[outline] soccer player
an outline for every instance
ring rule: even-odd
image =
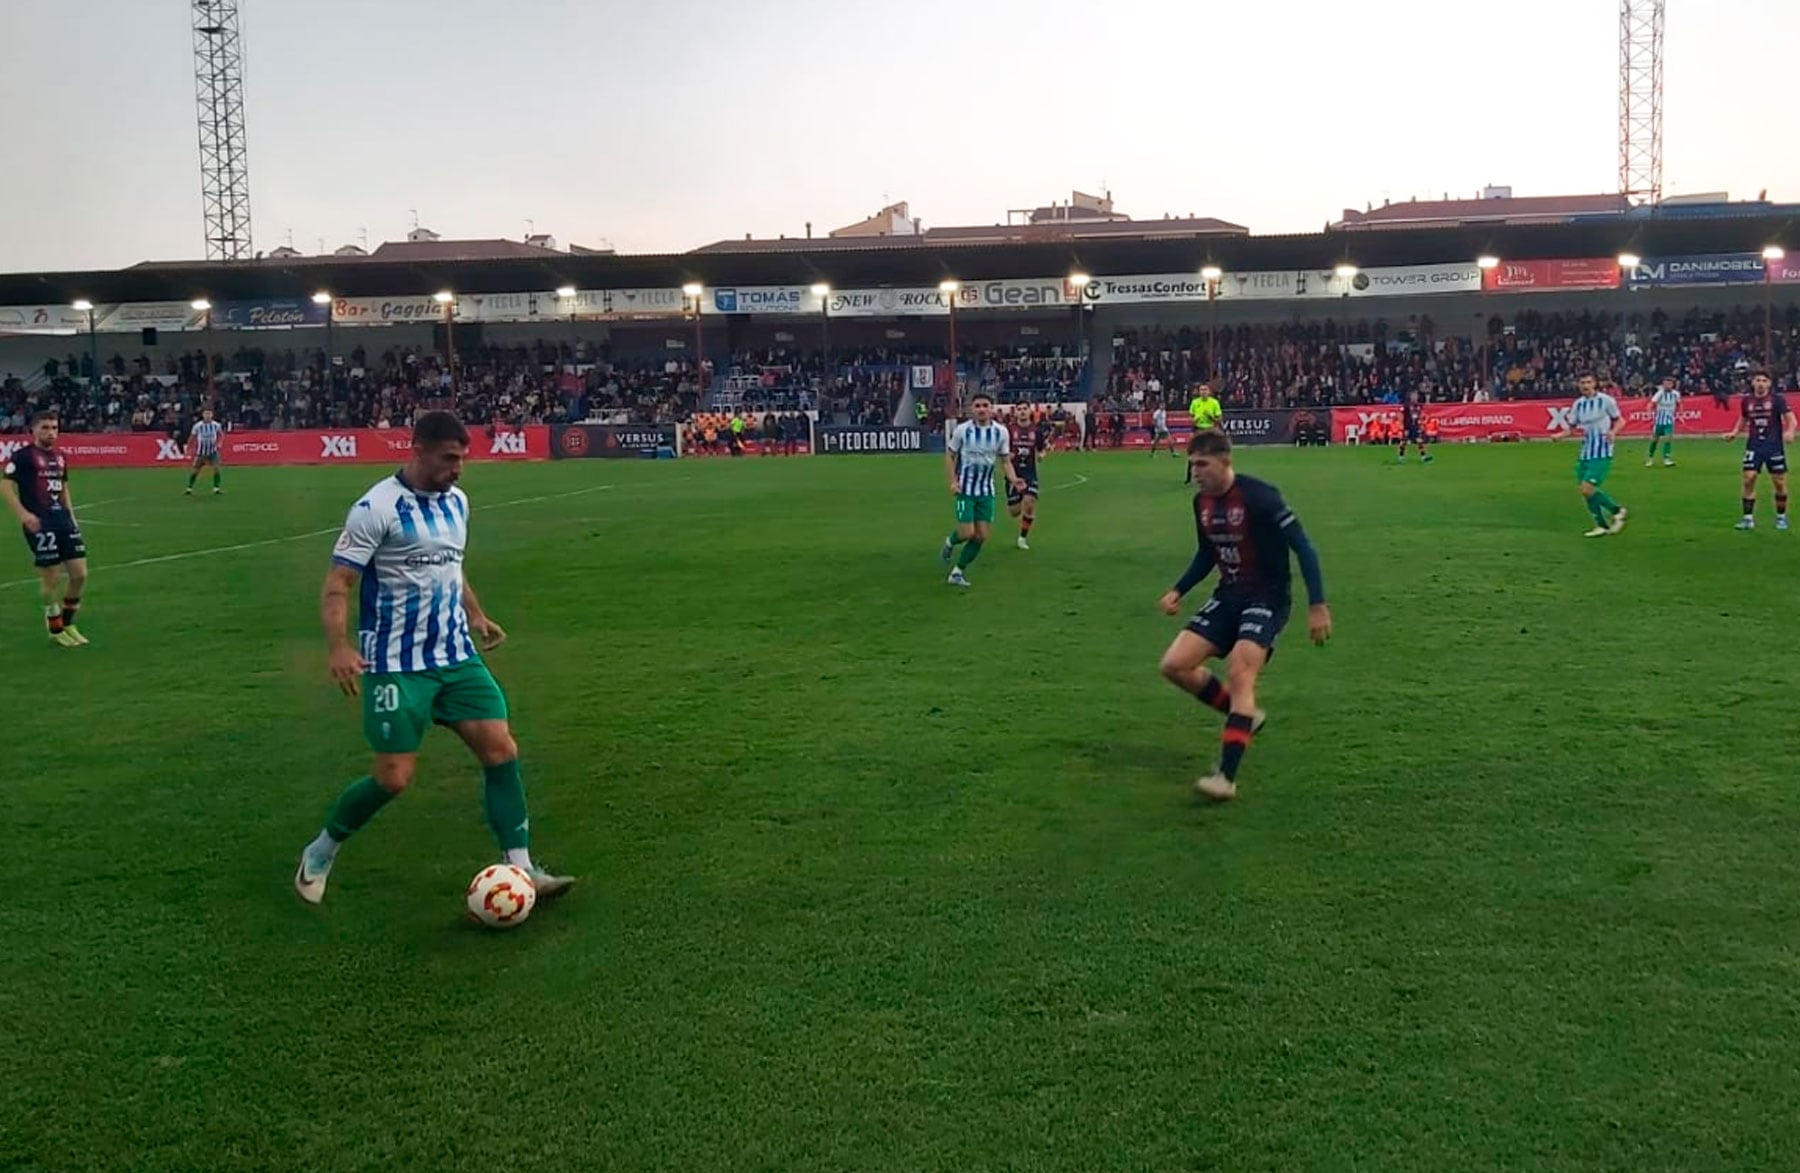
[[[1197,793],[1219,802],[1236,797],[1236,779],[1245,752],[1267,717],[1257,704],[1256,683],[1289,616],[1291,601],[1290,550],[1298,561],[1307,590],[1309,635],[1317,645],[1329,639],[1332,628],[1318,558],[1299,521],[1273,485],[1234,472],[1229,438],[1218,430],[1196,433],[1187,447],[1197,489],[1193,502],[1198,548],[1189,567],[1159,601],[1164,614],[1177,615],[1183,597],[1216,568],[1220,576],[1213,595],[1169,645],[1160,662],[1160,672],[1170,682],[1226,716],[1218,769],[1194,783]],[[1204,666],[1217,657],[1227,661],[1223,682]]]
[[[1189,406],[1193,424],[1196,432],[1213,429],[1222,429],[1222,409],[1209,384],[1203,383],[1198,386]],[[1191,464],[1187,466],[1185,483],[1192,484],[1192,469]]]
[[[1653,431],[1645,461],[1645,467],[1652,467],[1658,442],[1662,442],[1664,467],[1672,467],[1675,463],[1672,458],[1672,441],[1681,397],[1675,376],[1666,374],[1662,379],[1659,389],[1650,397],[1654,412]]]
[[[1011,464],[1019,478],[1019,482],[1008,482],[1007,503],[1010,516],[1019,523],[1020,530],[1016,546],[1022,550],[1030,550],[1028,538],[1035,522],[1039,493],[1038,459],[1046,450],[1046,432],[1042,426],[1034,425],[1026,417],[1017,419],[1010,437]]]
[[[1159,402],[1152,414],[1152,429],[1153,435],[1149,453],[1154,458],[1159,444],[1166,444],[1170,456],[1178,456],[1168,424],[1166,408]]]
[[[1433,459],[1427,446],[1423,418],[1422,404],[1418,392],[1413,390],[1402,405],[1403,437],[1399,446],[1398,462],[1405,463],[1408,443],[1416,445],[1422,463],[1430,463]]]
[[[946,442],[946,469],[955,504],[956,527],[945,540],[940,553],[942,563],[955,562],[946,582],[959,587],[970,586],[965,572],[977,557],[988,537],[994,517],[994,469],[1002,464],[1009,488],[1022,492],[1024,483],[1014,468],[1010,452],[1011,439],[1007,428],[994,419],[994,405],[991,396],[981,392],[970,402],[973,418],[957,424]],[[963,548],[959,555],[955,549],[960,544]]]
[[[221,439],[224,429],[215,419],[212,408],[204,408],[200,421],[193,426],[191,437],[193,463],[184,494],[191,495],[202,467],[210,464],[212,471],[212,490],[215,495],[221,494]]]
[[[32,441],[8,458],[0,484],[0,496],[18,519],[38,572],[45,617],[51,643],[64,647],[79,647],[91,642],[74,626],[87,580],[87,552],[70,497],[66,459],[57,449],[60,420],[53,411],[40,411],[31,418]]]
[[[505,861],[529,873],[540,898],[555,897],[575,882],[536,865],[530,855],[526,798],[506,698],[481,657],[505,641],[506,632],[486,614],[462,569],[469,525],[469,499],[458,486],[469,442],[469,431],[448,411],[426,411],[414,423],[411,458],[404,468],[376,484],[353,506],[334,550],[321,595],[321,620],[328,641],[330,675],[348,696],[361,694],[365,736],[375,755],[371,772],[348,785],[331,807],[322,831],[302,851],[293,882],[302,900],[319,904],[340,846],[411,784],[422,739],[431,723],[446,725],[461,738],[484,768],[484,809]],[[346,630],[351,591],[359,593],[358,642],[353,644]]]
[[[1578,397],[1570,410],[1568,426],[1557,437],[1564,438],[1579,432],[1582,438],[1576,469],[1580,492],[1595,523],[1585,536],[1593,538],[1619,533],[1623,528],[1629,511],[1609,496],[1602,487],[1610,472],[1614,454],[1614,438],[1623,421],[1616,398],[1600,391],[1594,374],[1582,374],[1577,381]]]
[[[1767,468],[1773,489],[1777,531],[1789,529],[1787,513],[1787,465],[1784,444],[1795,436],[1796,420],[1783,395],[1773,392],[1769,375],[1758,371],[1751,379],[1752,393],[1741,397],[1739,418],[1726,439],[1730,442],[1747,429],[1745,450],[1742,467],[1742,518],[1735,528],[1746,531],[1755,529],[1754,512],[1759,472]]]

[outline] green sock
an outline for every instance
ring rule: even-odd
[[[325,831],[335,841],[342,842],[359,830],[395,797],[384,789],[370,776],[363,776],[347,786],[334,803],[327,816]]]
[[[187,488],[191,490],[195,485],[197,478],[197,472],[192,472],[189,477],[187,484]]]
[[[947,539],[947,545],[954,547],[968,540],[960,536],[954,530]]]
[[[984,543],[982,539],[970,538],[959,556],[956,564],[959,569],[967,569],[978,556]]]
[[[1663,457],[1666,461],[1671,458],[1672,450],[1672,442],[1666,440],[1663,446]]]
[[[1601,508],[1608,513],[1615,513],[1619,511],[1620,507],[1618,503],[1603,491],[1596,491],[1591,499],[1598,502]]]
[[[212,486],[216,489],[221,487],[222,474],[219,470],[215,469],[212,478]]]
[[[529,820],[520,764],[515,760],[484,768],[484,809],[492,831],[502,851],[529,848]]]
[[[1598,498],[1598,493],[1587,498],[1587,506],[1597,526],[1605,526],[1607,522]]]

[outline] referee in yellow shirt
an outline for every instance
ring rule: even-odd
[[[1195,432],[1222,428],[1222,408],[1209,385],[1202,382],[1196,389],[1194,396],[1190,402],[1189,409]],[[1186,483],[1192,483],[1192,473],[1190,467]]]

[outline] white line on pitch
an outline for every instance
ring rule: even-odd
[[[1076,479],[1070,483],[1056,487],[1056,491],[1072,488],[1088,482],[1089,478],[1082,474],[1075,474]]]
[[[339,532],[342,525],[333,526],[299,534],[230,545],[149,557],[115,565],[101,565],[100,570],[113,571],[233,552],[309,539]],[[576,496],[611,489],[613,485],[600,485],[566,492],[516,500],[477,507],[477,512]],[[0,590],[34,584],[39,581],[36,577],[0,583]]]

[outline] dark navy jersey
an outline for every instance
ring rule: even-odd
[[[1422,404],[1409,400],[1402,404],[1403,423],[1407,431],[1414,432],[1421,430]]]
[[[1747,447],[1778,449],[1784,446],[1783,434],[1784,422],[1788,409],[1784,396],[1776,391],[1764,398],[1749,393],[1741,397],[1740,413],[1747,430]]]
[[[32,443],[17,450],[4,465],[4,476],[15,483],[23,508],[38,518],[61,517],[65,512],[63,496],[67,473],[66,460],[60,452],[44,449]]]
[[[1037,459],[1043,448],[1041,435],[1036,428],[1026,424],[1022,424],[1012,432],[1011,447],[1011,455],[1015,469],[1022,479],[1030,479],[1036,473]]]
[[[1219,575],[1218,588],[1221,593],[1285,601],[1291,597],[1290,543],[1285,530],[1298,522],[1275,486],[1250,476],[1237,475],[1231,489],[1218,498],[1196,493],[1193,503],[1198,541],[1203,551],[1209,548]]]

